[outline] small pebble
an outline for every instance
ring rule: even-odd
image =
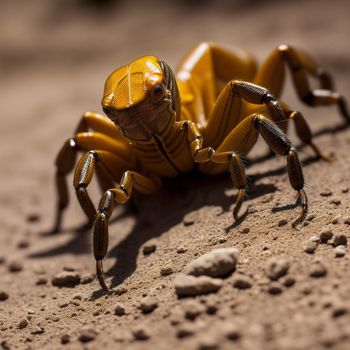
[[[155,297],[151,296],[147,296],[141,300],[139,307],[144,314],[150,313],[155,309],[158,307],[158,299]]]
[[[274,257],[269,260],[265,269],[266,274],[271,280],[275,281],[279,279],[281,277],[287,274],[289,267],[289,262],[281,258],[276,258]]]
[[[338,234],[340,235],[335,235],[334,239],[333,244],[335,247],[341,245],[345,246],[347,243],[347,237],[343,234]]]
[[[292,287],[295,283],[296,282],[294,278],[292,277],[286,277],[283,282],[283,285],[286,287]]]
[[[327,270],[325,266],[320,262],[315,262],[317,263],[313,263],[310,269],[310,277],[312,277],[317,278],[326,276],[327,272]]]
[[[345,256],[346,252],[346,247],[343,245],[340,245],[336,246],[334,250],[336,258],[337,257],[341,257]]]
[[[327,197],[332,195],[332,192],[329,190],[325,190],[321,192],[320,195],[324,197]]]
[[[202,255],[196,259],[192,261],[185,267],[184,272],[189,275],[198,276],[204,275],[212,277],[224,277],[233,272],[235,268],[238,261],[239,253],[238,249],[232,248],[219,248],[211,251],[207,253]]]
[[[276,295],[281,294],[283,290],[282,289],[281,285],[279,283],[275,282],[273,282],[273,284],[272,282],[268,288],[268,292],[272,295]]]
[[[241,338],[241,333],[238,328],[235,324],[227,323],[226,322],[223,326],[223,333],[226,338],[232,341],[235,341]]]
[[[222,287],[223,283],[222,279],[216,279],[206,276],[195,277],[195,276],[180,275],[175,279],[174,284],[175,290],[178,296],[183,297],[187,296],[191,296],[205,294],[216,292]]]
[[[161,268],[160,273],[161,275],[165,276],[169,275],[173,273],[173,270],[171,266],[165,266]]]
[[[178,254],[182,254],[186,252],[188,250],[186,248],[182,247],[178,247],[176,250],[176,251]]]
[[[144,255],[148,255],[156,251],[157,245],[155,241],[153,240],[148,241],[150,242],[145,243],[145,245],[143,247],[143,253]]]
[[[349,311],[347,307],[343,305],[338,305],[336,306],[335,306],[332,312],[332,317],[335,318],[342,316],[348,313],[348,311]]]
[[[40,216],[38,214],[34,213],[31,213],[27,215],[27,222],[34,223],[34,222],[38,222],[40,220]]]
[[[78,338],[80,342],[85,343],[95,340],[95,339],[97,335],[96,331],[92,328],[84,328],[80,330],[80,334]]]
[[[9,350],[11,349],[9,344],[6,340],[2,340],[0,344],[3,350]]]
[[[45,332],[44,328],[37,326],[35,326],[31,332],[32,335],[39,335],[44,333]]]
[[[122,286],[120,286],[114,289],[114,294],[118,296],[122,295],[123,294],[127,293],[128,290],[126,290],[128,289]]]
[[[319,237],[315,235],[314,235],[310,237],[309,240],[311,242],[316,242],[316,243],[320,242],[320,237]]]
[[[0,301],[4,301],[8,299],[9,298],[9,294],[8,293],[4,291],[0,291]]]
[[[43,277],[39,277],[36,282],[36,285],[44,285],[48,283],[48,282],[47,278]]]
[[[248,234],[250,231],[249,227],[246,227],[242,229],[241,233],[246,234]]]
[[[337,198],[335,198],[329,201],[331,202],[329,203],[337,205],[338,207],[341,203],[341,200]]]
[[[327,243],[329,239],[330,240],[333,236],[333,233],[331,229],[325,228],[323,229],[322,230],[320,234],[320,241],[323,243]]]
[[[247,277],[243,275],[242,275],[234,278],[233,287],[239,289],[248,289],[252,287],[252,283],[250,279]]]
[[[73,300],[77,300],[81,301],[83,299],[83,295],[78,293],[77,293],[75,294],[74,294],[72,298]]]
[[[6,260],[5,257],[1,256],[0,257],[0,265],[4,264]]]
[[[115,315],[122,316],[126,314],[126,310],[125,306],[121,303],[117,303],[114,309],[114,311]]]
[[[52,285],[59,287],[73,287],[79,284],[81,279],[80,275],[75,272],[65,271],[58,274],[52,278]]]
[[[194,335],[196,332],[196,327],[193,323],[189,323],[189,322],[180,325],[176,333],[177,338],[181,338],[180,339]]]
[[[317,248],[317,243],[309,241],[310,242],[307,242],[303,249],[304,249],[305,252],[309,254],[313,254]]]
[[[184,312],[185,318],[189,319],[190,320],[195,320],[198,316],[206,311],[206,307],[202,304],[195,300],[187,300],[183,305]]]
[[[8,268],[9,271],[15,273],[19,272],[23,270],[23,266],[21,262],[17,261],[13,261],[9,263]]]
[[[20,249],[25,249],[29,247],[30,243],[28,240],[22,239],[24,240],[22,240],[17,243],[17,247]]]
[[[67,334],[65,334],[61,336],[60,341],[61,339],[61,344],[66,344],[70,342],[70,336]]]
[[[27,327],[28,325],[28,321],[25,319],[23,319],[18,323],[17,328],[19,329],[23,329]]]
[[[139,325],[135,327],[132,332],[133,335],[136,340],[140,340],[142,341],[146,340],[150,338],[150,333],[147,327],[143,325]]]
[[[350,225],[350,216],[346,216],[348,217],[344,217],[344,224],[349,225]]]
[[[280,227],[288,224],[288,221],[286,219],[282,219],[278,222],[278,226]]]

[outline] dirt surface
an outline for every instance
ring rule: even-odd
[[[295,195],[289,184],[284,157],[250,163],[247,172],[254,182],[244,206],[249,212],[238,225],[233,225],[231,209],[236,193],[231,187],[229,176],[205,177],[193,174],[165,183],[162,191],[151,197],[135,196],[131,208],[118,208],[110,228],[109,254],[105,262],[108,280],[118,292],[107,296],[92,277],[94,270],[90,230],[82,228],[84,217],[73,194],[71,204],[65,215],[63,232],[53,235],[48,233],[54,218],[55,196],[53,182],[55,154],[64,141],[71,136],[81,114],[88,110],[98,111],[104,80],[110,71],[138,56],[154,53],[174,66],[188,50],[199,42],[209,40],[251,51],[261,60],[277,45],[285,42],[308,49],[333,75],[338,89],[350,99],[349,1],[267,2],[265,6],[251,2],[249,8],[240,3],[215,7],[210,2],[207,8],[180,6],[167,8],[160,2],[154,2],[147,8],[121,2],[105,11],[75,7],[70,3],[35,1],[23,3],[12,1],[2,5],[0,24],[1,78],[0,96],[1,100],[0,247],[0,349],[232,349],[350,349],[350,255],[346,240],[350,238],[350,153],[350,129],[336,129],[342,120],[335,107],[309,109],[298,101],[289,78],[283,99],[306,116],[316,136],[315,141],[324,152],[334,154],[335,160],[331,163],[318,160],[307,146],[300,148],[310,205],[309,215],[303,226],[296,230],[290,226],[299,209],[293,206]],[[217,292],[206,295],[179,299],[175,294],[174,281],[188,263],[205,253],[220,247],[234,247],[240,250],[239,261],[235,272],[223,279],[222,286]],[[53,286],[54,277],[63,272],[76,284],[70,288]],[[266,270],[272,262],[282,265],[282,277],[272,280]],[[267,151],[261,139],[252,154],[252,160]],[[321,234],[325,241],[330,230],[333,236],[327,243],[311,243]],[[345,248],[333,247],[345,242]],[[294,144],[300,143],[291,133]],[[96,188],[92,195],[98,200]]]

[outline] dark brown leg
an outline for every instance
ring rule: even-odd
[[[265,117],[261,116],[257,116],[255,119],[255,124],[262,136],[273,151],[277,154],[287,156],[287,162],[289,179],[292,186],[298,193],[302,206],[302,210],[299,216],[292,224],[294,227],[300,223],[305,219],[308,209],[307,197],[304,189],[304,180],[301,165],[296,152],[291,146],[291,142],[288,138],[272,121]]]

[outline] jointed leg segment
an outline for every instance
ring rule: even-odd
[[[190,122],[187,123],[188,133],[188,139],[190,143],[194,161],[198,163],[208,163],[201,166],[201,171],[209,173],[215,173],[220,172],[226,168],[222,164],[229,164],[229,167],[234,186],[238,188],[239,192],[234,210],[234,217],[237,219],[238,212],[243,200],[245,187],[247,182],[242,163],[237,153],[233,152],[233,150],[247,154],[256,142],[259,134],[263,137],[272,150],[276,153],[287,157],[289,179],[292,186],[298,193],[301,200],[302,210],[299,216],[293,223],[294,226],[301,222],[305,218],[307,211],[307,198],[304,189],[304,180],[300,162],[296,152],[291,146],[291,142],[281,129],[273,121],[286,122],[286,117],[284,112],[277,99],[273,97],[267,89],[248,82],[236,81],[231,81],[225,88],[223,92],[224,98],[218,99],[217,103],[221,105],[234,104],[243,99],[253,104],[261,105],[265,105],[267,113],[270,118],[263,115],[254,113],[245,118],[222,140],[214,139],[214,143],[218,145],[216,151],[209,145],[203,147],[203,139],[195,124]],[[300,129],[304,120],[301,115],[295,112],[293,116],[297,121],[299,129],[299,133],[304,140],[311,144],[311,134],[309,135]],[[221,116],[215,113],[215,108],[213,114],[209,120],[207,128],[205,131],[207,136],[210,132],[210,127],[215,124],[220,124]],[[223,111],[230,109],[221,106],[216,106]],[[223,115],[224,119],[229,115]]]
[[[307,54],[301,50],[297,50],[288,45],[279,45],[270,55],[259,70],[254,81],[257,85],[267,86],[274,96],[279,97],[281,93],[284,81],[285,71],[285,63],[289,67],[296,90],[301,100],[311,106],[328,105],[337,104],[341,114],[348,124],[350,121],[350,115],[344,97],[333,90],[333,83],[330,75],[317,65],[313,59]],[[320,84],[320,89],[311,89],[308,79],[308,73],[318,79]]]

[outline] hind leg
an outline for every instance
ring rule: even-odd
[[[239,191],[233,213],[236,220],[244,197],[244,189],[247,183],[242,162],[241,161],[239,155],[242,151],[244,140],[256,140],[259,134],[262,136],[270,148],[276,153],[280,155],[286,156],[290,184],[297,192],[302,205],[302,209],[297,219],[293,221],[293,227],[300,223],[305,219],[308,209],[307,197],[304,188],[304,180],[301,165],[297,154],[288,138],[276,124],[264,115],[253,114],[247,117],[232,130],[215,151],[213,147],[207,147],[203,148],[202,138],[198,129],[194,123],[189,122],[187,126],[188,130],[190,145],[193,158],[196,163],[200,163],[200,170],[205,173],[210,174],[216,174],[224,171],[229,167],[233,184]]]
[[[311,106],[315,106],[337,104],[343,118],[349,123],[350,121],[350,115],[344,97],[333,89],[333,84],[330,75],[317,65],[313,59],[307,54],[301,50],[297,50],[290,46],[286,45],[280,45],[267,58],[258,71],[254,80],[256,84],[264,86],[269,89],[274,96],[278,97],[281,95],[285,77],[285,67],[287,66],[290,70],[294,85],[299,98],[305,103]],[[319,80],[320,85],[320,89],[311,89],[308,78],[308,74]]]

